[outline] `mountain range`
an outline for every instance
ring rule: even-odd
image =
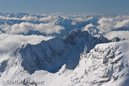
[[[5,13],[0,13],[0,26],[1,30],[0,37],[0,86],[111,86],[128,86],[129,82],[129,77],[128,79],[129,73],[129,57],[128,59],[129,53],[129,40],[128,33],[129,27],[128,25],[129,19],[128,15],[103,15],[99,14],[99,15],[95,14],[69,15],[62,14],[40,15],[32,15],[24,13],[13,14]]]

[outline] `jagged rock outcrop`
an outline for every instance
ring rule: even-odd
[[[56,37],[56,38],[46,41],[42,41],[40,44],[34,45],[26,44],[28,45],[24,46],[16,51],[16,53],[18,53],[21,55],[16,54],[19,56],[21,56],[22,60],[22,63],[21,63],[25,70],[26,70],[30,73],[32,73],[36,70],[46,70],[50,72],[57,72],[63,64],[66,64],[66,67],[70,69],[74,69],[78,64],[80,58],[80,54],[82,53],[85,46],[87,47],[87,52],[89,52],[94,46],[100,42],[98,38],[94,37],[93,37],[86,31],[76,30],[68,33],[63,39],[61,38]]]
[[[109,41],[107,38],[102,35],[99,37],[100,43],[108,43]]]
[[[112,42],[119,42],[121,39],[118,37],[114,37],[112,40]]]
[[[56,37],[56,38],[51,39],[47,41],[43,41],[39,44],[35,45],[26,44],[28,45],[24,46],[16,51],[16,56],[21,56],[22,60],[22,62],[21,64],[24,68],[26,70],[30,73],[34,73],[37,70],[46,70],[50,72],[54,73],[58,71],[62,65],[66,64],[66,68],[70,69],[74,69],[78,64],[80,57],[80,55],[83,51],[85,46],[87,50],[86,53],[87,53],[93,48],[94,48],[95,45],[99,43],[104,43],[111,42],[108,39],[103,36],[100,36],[99,38],[91,36],[88,32],[88,31],[75,30],[70,32],[63,38]],[[18,52],[19,54],[19,55],[17,54]]]
[[[110,86],[108,85],[117,86],[128,86],[127,84],[129,83],[128,80],[129,80],[128,75],[129,75],[128,70],[128,53],[127,53],[129,49],[128,47],[129,47],[128,41],[122,41],[118,43],[110,43],[100,44],[96,45],[94,49],[93,49],[87,54],[82,54],[80,58],[82,58],[81,59],[78,65],[74,71],[74,73],[71,78],[69,86],[81,86],[79,85],[86,86]],[[128,48],[125,48],[126,47]]]

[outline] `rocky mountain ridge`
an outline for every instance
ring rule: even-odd
[[[19,48],[16,52],[20,54],[19,56],[22,58],[22,62],[21,64],[24,68],[26,70],[30,73],[34,73],[37,70],[45,70],[53,73],[58,71],[63,64],[66,64],[66,67],[69,69],[74,69],[78,65],[80,57],[80,55],[83,51],[85,46],[87,50],[86,53],[88,53],[96,44],[103,43],[107,43],[111,41],[112,40],[109,40],[103,36],[100,36],[100,38],[94,37],[91,36],[87,31],[75,30],[70,32],[63,38],[56,37],[56,38],[51,39],[47,41],[42,41],[40,44],[34,45],[27,44],[26,46],[22,46],[22,48]]]

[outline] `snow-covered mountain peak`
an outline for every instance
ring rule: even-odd
[[[40,44],[34,45],[27,44],[27,45],[21,48],[16,51],[16,55],[20,55],[22,59],[22,65],[26,71],[27,70],[30,73],[32,73],[37,70],[41,70],[43,69],[53,73],[58,71],[61,67],[62,65],[66,64],[66,68],[70,69],[74,69],[78,64],[80,57],[80,55],[83,51],[85,46],[87,48],[87,52],[89,52],[98,42],[99,44],[99,39],[91,36],[87,31],[76,30],[71,32],[63,38],[56,37],[47,41],[42,41]],[[73,53],[77,52],[76,53],[76,54]]]
[[[71,45],[75,45],[76,43],[82,41],[80,40],[85,41],[96,41],[97,43],[98,39],[96,38],[91,36],[88,32],[88,31],[75,30],[70,32],[63,38],[66,43]]]
[[[56,72],[60,69],[62,65],[66,64],[66,68],[71,69],[75,69],[78,64],[80,58],[80,54],[82,53],[85,48],[87,54],[96,44],[101,43],[105,43],[110,41],[106,38],[102,36],[99,38],[91,36],[88,32],[89,31],[74,30],[69,33],[63,38],[56,37],[47,41],[43,41],[40,43],[36,45],[34,45],[28,44],[22,47],[23,48],[18,48],[15,53],[16,57],[20,57],[22,59],[22,63],[21,64],[24,68],[26,70],[30,73],[34,73],[37,70],[45,70],[49,72],[55,73]]]

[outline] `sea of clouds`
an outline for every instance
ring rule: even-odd
[[[27,22],[23,22],[19,24],[15,24],[11,26],[6,26],[8,27],[1,29],[7,33],[15,34],[19,34],[22,33],[26,34],[31,30],[35,31],[39,31],[39,32],[48,34],[57,33],[59,34],[61,30],[62,30],[66,29],[62,26],[56,25],[49,23],[45,24],[41,23],[39,24],[35,24]]]
[[[129,31],[129,16],[125,15],[121,16],[111,17],[103,17],[99,18],[99,19],[96,25],[91,24],[93,23],[88,24],[83,28],[82,29],[83,31],[87,31],[92,34],[95,35],[102,35],[107,36],[105,37],[112,39],[110,38],[117,37],[129,39],[129,35],[128,37]]]
[[[124,38],[129,39],[129,35],[128,37],[129,31],[129,16],[127,15],[110,16],[98,15],[100,16],[88,15],[84,14],[80,15],[72,15],[60,14],[56,13],[58,14],[44,15],[21,15],[21,17],[17,17],[17,14],[13,16],[9,15],[11,14],[5,15],[0,15],[0,44],[0,52],[1,58],[5,56],[6,58],[8,54],[9,53],[13,53],[17,48],[23,46],[21,45],[29,43],[32,44],[37,44],[41,42],[43,40],[48,40],[56,36],[50,35],[52,36],[35,35],[31,34],[29,35],[25,35],[30,31],[39,31],[40,33],[51,34],[55,33],[58,34],[63,34],[62,30],[63,31],[68,30],[64,27],[68,27],[66,22],[70,21],[71,22],[69,25],[70,28],[69,29],[73,30],[74,28],[77,29],[79,29],[74,26],[80,26],[75,24],[80,24],[82,31],[87,31],[93,35],[103,35],[108,38],[110,39],[116,37]],[[92,21],[97,18],[97,22]],[[62,24],[58,24],[60,21],[61,23]],[[67,26],[63,26],[63,25],[66,25]],[[66,20],[67,18],[67,21]]]

